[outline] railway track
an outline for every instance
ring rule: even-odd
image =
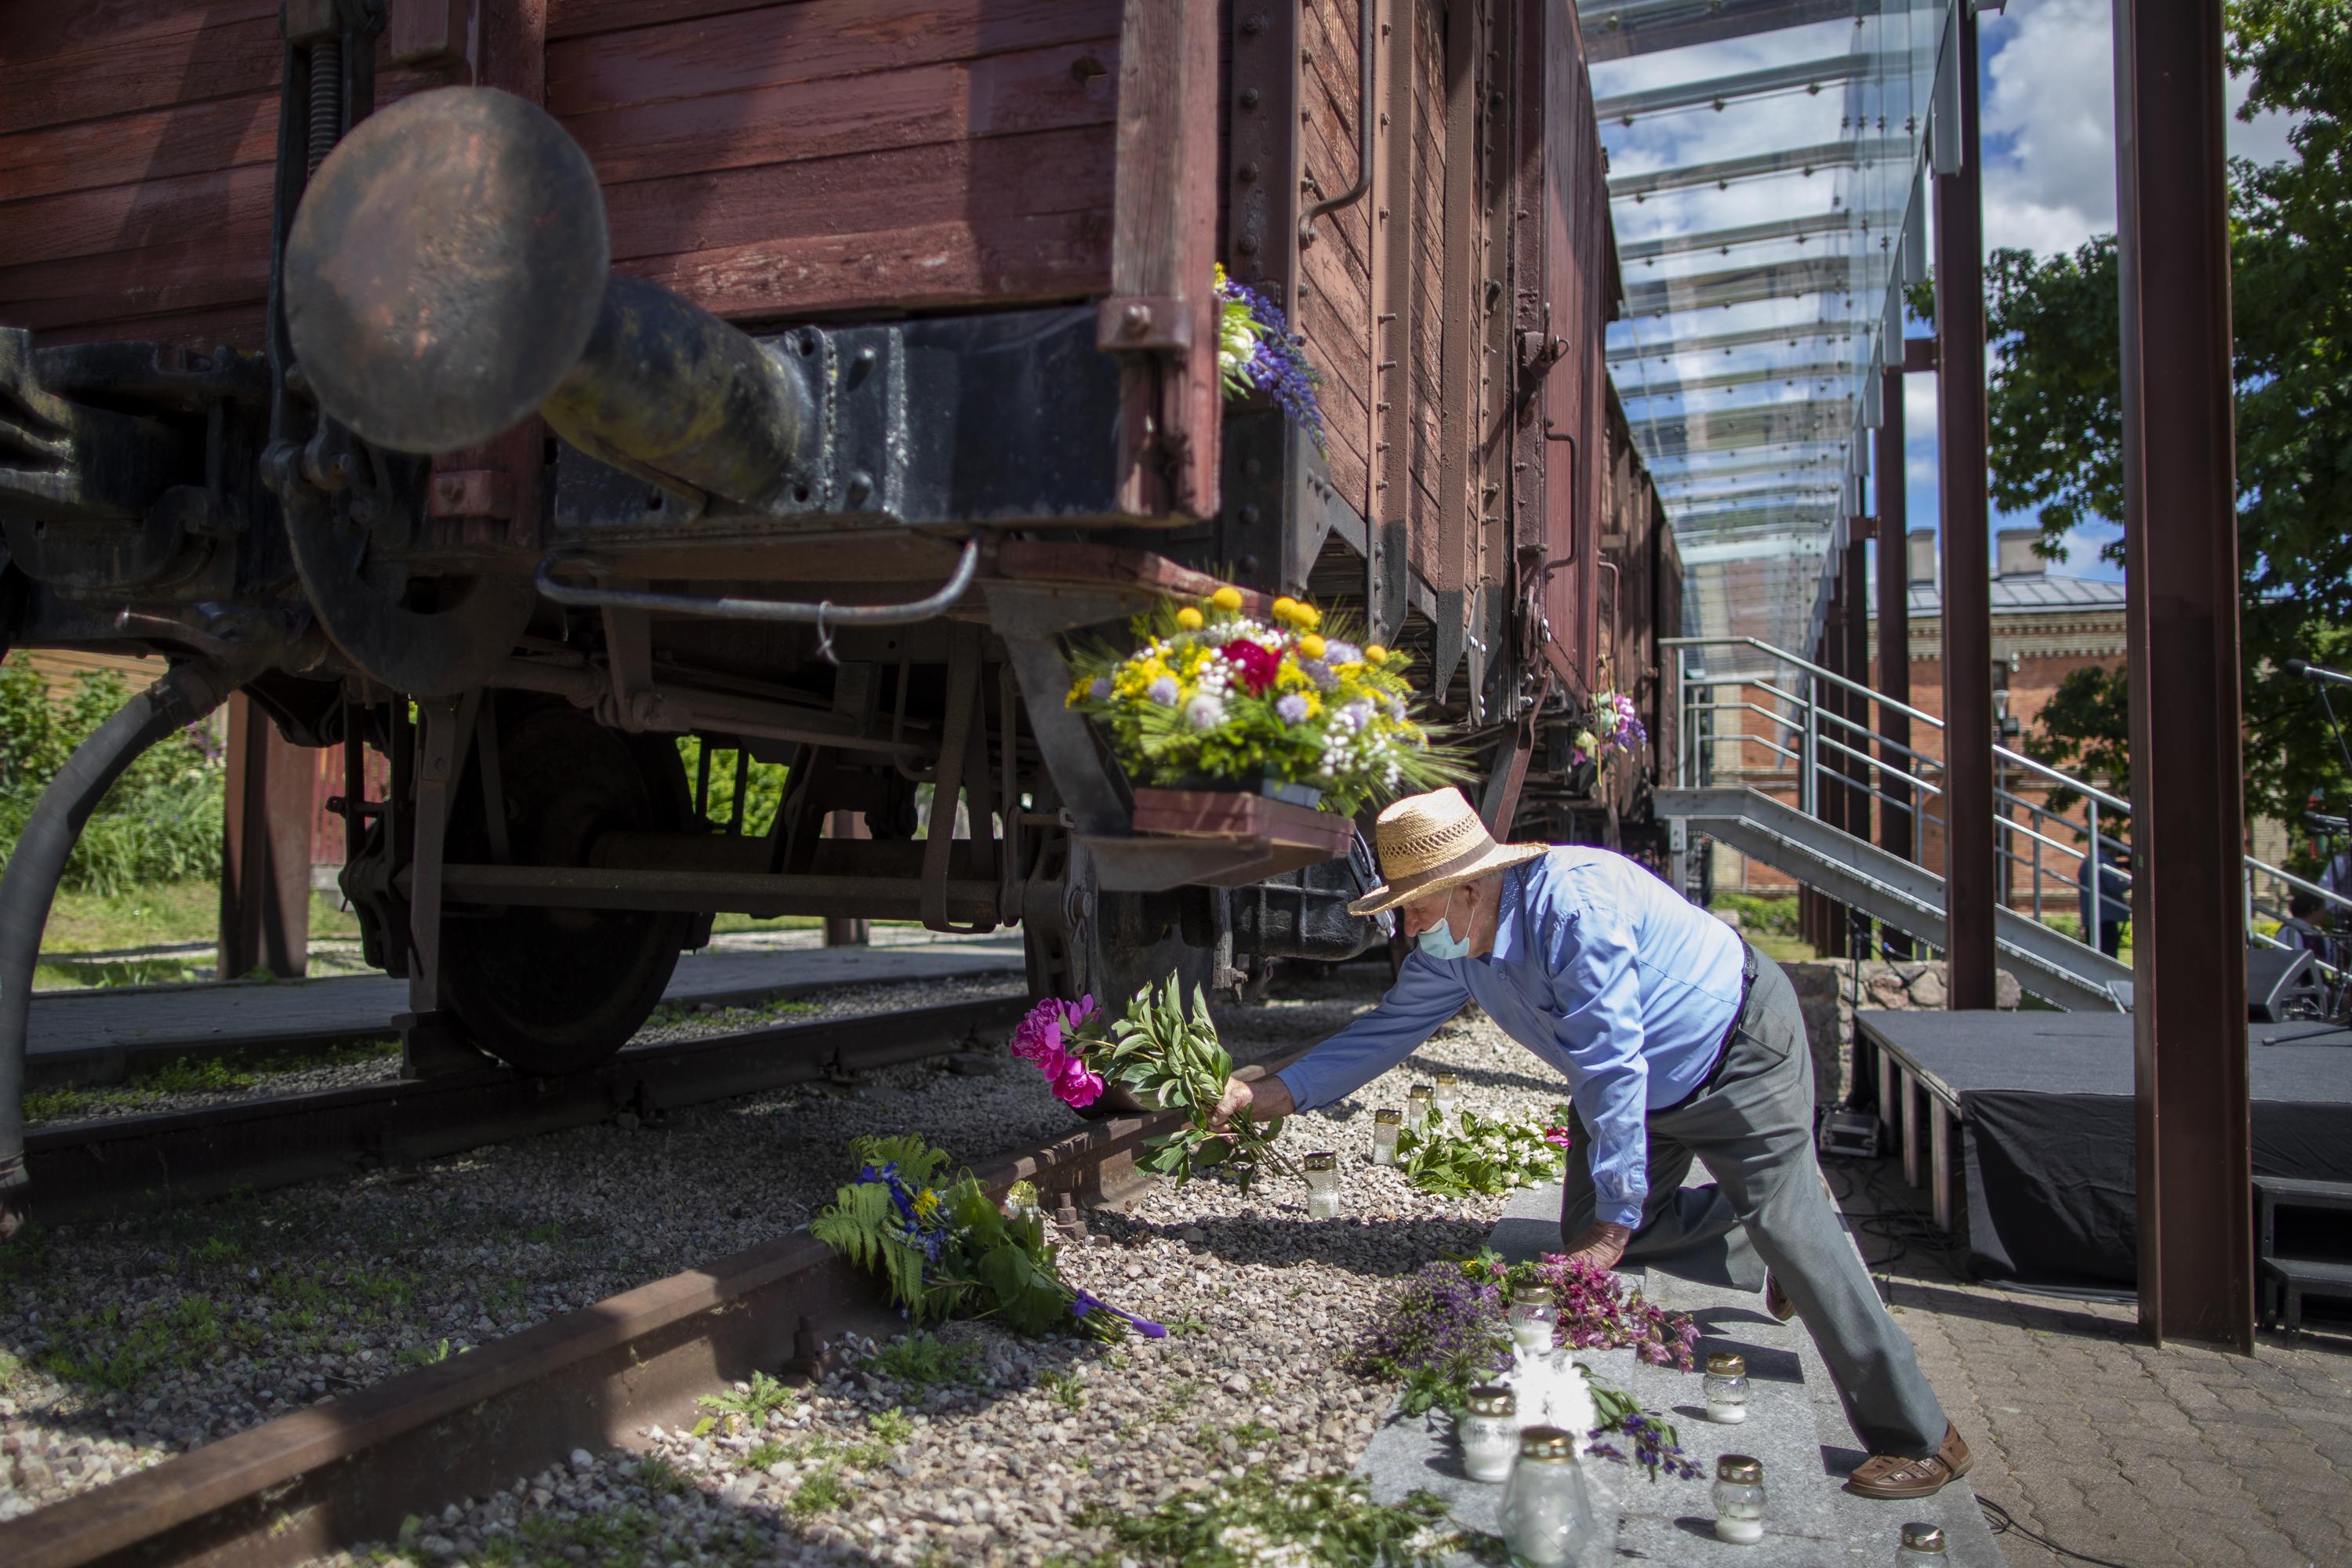
[[[897,1326],[873,1280],[801,1231],[632,1289],[454,1357],[260,1425],[0,1526],[0,1560],[18,1568],[213,1563],[289,1565],[367,1540],[390,1539],[410,1515],[481,1489],[486,1479],[520,1476],[562,1461],[574,1448],[624,1446],[646,1424],[692,1421],[697,1394],[761,1370],[806,1381],[834,1367],[844,1334]],[[1117,1189],[1133,1179],[1132,1152],[1174,1120],[1167,1115],[1108,1120],[1045,1145],[984,1163],[976,1173],[997,1192],[1017,1179],[1036,1183],[1050,1206]],[[837,1037],[835,1061],[880,1065],[890,1048],[862,1030],[885,1023],[901,1037],[938,1041],[952,1013],[994,1018],[984,1003],[857,1022],[853,1038],[837,1024],[752,1032],[764,1041],[824,1028]],[[695,1044],[730,1060],[752,1036]],[[1294,1060],[1295,1052],[1241,1070],[1253,1079]],[[708,1082],[729,1081],[713,1060]],[[887,1059],[908,1060],[911,1046]]]
[[[36,1215],[44,1220],[81,1217],[161,1198],[196,1199],[235,1189],[264,1190],[319,1177],[415,1163],[506,1140],[627,1116],[650,1123],[669,1110],[945,1055],[1003,1038],[1026,1007],[1020,996],[997,996],[842,1019],[779,1024],[721,1035],[630,1047],[599,1068],[555,1079],[536,1079],[497,1068],[305,1093],[262,1096],[210,1107],[43,1126],[26,1138]]]

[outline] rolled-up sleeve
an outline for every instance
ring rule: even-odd
[[[1468,992],[1451,963],[1439,962],[1416,949],[1404,961],[1394,984],[1373,1010],[1360,1016],[1277,1075],[1288,1089],[1299,1111],[1314,1110],[1342,1097],[1398,1064],[1468,1001]]]
[[[1596,1199],[1597,1220],[1639,1228],[1647,1188],[1646,1117],[1648,1072],[1633,931],[1624,912],[1609,901],[1589,903],[1561,899],[1547,913],[1559,1044],[1574,1064],[1571,1096],[1591,1136],[1589,1156]]]

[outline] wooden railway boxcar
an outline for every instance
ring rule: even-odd
[[[479,1047],[534,1071],[574,1068],[618,1048],[716,910],[909,918],[946,930],[1022,923],[1039,989],[1103,989],[1173,965],[1228,984],[1281,956],[1345,957],[1379,935],[1340,908],[1370,868],[1345,821],[1255,797],[1135,790],[1064,701],[1066,637],[1220,580],[1346,607],[1417,658],[1433,700],[1481,761],[1471,793],[1501,832],[1634,831],[1668,735],[1655,645],[1679,620],[1675,544],[1607,384],[1601,333],[1619,293],[1601,150],[1572,5],[1547,0],[0,0],[0,636],[14,645],[149,649],[178,660],[167,717],[242,686],[295,742],[346,748],[352,891],[376,961],[412,983],[411,1066]],[[1322,442],[1273,408],[1221,395],[1210,279],[1219,262],[1284,307],[1321,378]],[[715,821],[672,742],[687,733],[713,754],[792,764],[774,822]],[[1612,686],[1643,705],[1654,749],[1594,773],[1573,752],[1591,698]],[[390,755],[392,787],[363,799],[363,749]]]

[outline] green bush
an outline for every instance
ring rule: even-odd
[[[1798,900],[1794,895],[1769,898],[1733,892],[1717,892],[1709,907],[1716,912],[1738,912],[1744,932],[1793,937],[1800,934]]]
[[[87,826],[65,871],[64,887],[110,897],[150,883],[217,879],[223,826],[226,761],[217,715],[158,743],[133,763],[110,791]],[[14,658],[0,664],[0,861],[11,855],[42,792],[79,743],[129,700],[132,690],[121,675],[109,671],[82,673],[62,702],[53,700],[26,661]]]
[[[763,763],[752,760],[746,773],[744,834],[757,837],[768,832],[781,805],[790,770],[782,764]],[[722,827],[733,818],[737,754],[735,748],[712,748],[706,817]],[[676,742],[690,792],[696,779],[702,742],[698,736],[686,736]]]

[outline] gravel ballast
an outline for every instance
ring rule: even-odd
[[[1370,1162],[1370,1114],[1443,1066],[1459,1072],[1469,1109],[1540,1121],[1562,1086],[1490,1025],[1470,1014],[1351,1100],[1292,1122],[1284,1151],[1339,1150],[1347,1185],[1343,1218],[1310,1223],[1298,1183],[1277,1173],[1249,1195],[1217,1182],[1150,1191],[1130,1213],[1098,1211],[1062,1255],[1071,1282],[1172,1329],[1167,1339],[1022,1341],[983,1323],[947,1324],[938,1338],[971,1353],[970,1377],[920,1387],[871,1367],[794,1394],[751,1431],[640,1432],[644,1452],[576,1453],[573,1465],[420,1520],[380,1552],[416,1561],[1038,1563],[1090,1557],[1108,1538],[1080,1521],[1088,1505],[1125,1511],[1253,1469],[1297,1474],[1350,1467],[1392,1394],[1336,1370],[1393,1280],[1436,1257],[1477,1247],[1504,1199],[1440,1200]],[[669,1116],[659,1129],[589,1128],[499,1147],[410,1172],[53,1235],[8,1255],[0,1342],[19,1360],[0,1408],[0,1516],[14,1513],[277,1414],[797,1227],[849,1173],[845,1141],[858,1132],[918,1129],[972,1163],[1069,1132],[1075,1123],[1024,1065],[1007,1060],[985,1077],[951,1077],[929,1064],[874,1074],[849,1091],[814,1086]],[[1308,996],[1219,1015],[1226,1044],[1242,1061],[1282,1054],[1323,1037],[1371,1000],[1376,971],[1318,984]]]

